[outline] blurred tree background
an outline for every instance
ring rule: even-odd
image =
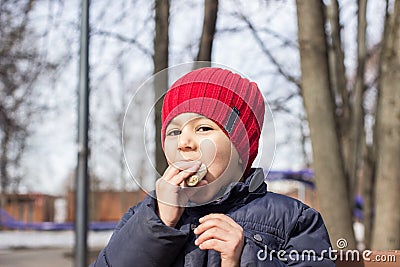
[[[30,17],[33,12],[34,6],[34,1],[0,1],[0,34],[1,38],[0,47],[0,141],[0,186],[2,195],[8,192],[17,192],[26,174],[21,167],[22,162],[29,138],[33,130],[33,122],[37,122],[40,118],[40,112],[45,112],[47,106],[42,101],[38,100],[42,95],[36,83],[41,75],[51,75],[57,67],[57,63],[53,63],[47,60],[45,55],[41,54],[38,48],[39,43],[37,34],[30,24]]]
[[[91,5],[91,35],[90,62],[91,66],[90,171],[96,179],[92,187],[122,189],[135,187],[125,166],[121,140],[121,130],[126,108],[131,97],[148,77],[167,67],[195,60],[212,61],[237,69],[258,83],[274,114],[277,147],[273,169],[313,168],[322,215],[326,222],[333,244],[340,238],[346,238],[349,249],[356,246],[352,225],[355,196],[362,196],[366,247],[376,249],[400,249],[400,173],[397,169],[400,157],[400,1],[367,0],[351,1],[344,0],[228,1],[206,0],[202,1],[148,0],[126,1],[92,0]],[[56,194],[65,188],[64,180],[75,168],[76,100],[79,33],[79,1],[3,0],[0,4],[0,184],[2,193],[40,190]],[[131,139],[146,139],[160,173],[165,167],[157,135],[147,141],[142,129],[132,129]],[[140,146],[135,164],[131,170],[133,176],[143,179],[153,174],[145,149]],[[137,122],[147,119],[145,106],[162,96],[163,92],[150,92],[145,97],[135,100]],[[160,118],[156,111],[154,118],[157,126]],[[161,83],[168,84],[167,75]]]

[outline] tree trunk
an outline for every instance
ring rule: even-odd
[[[0,167],[0,184],[1,188],[0,193],[0,208],[4,210],[6,203],[6,198],[7,188],[9,185],[8,165],[9,162],[7,158],[8,153],[9,133],[8,135],[9,132],[5,126],[6,130],[5,128],[3,132],[4,136],[1,139],[1,146]],[[0,213],[0,219],[2,219],[1,216],[2,216]]]
[[[345,238],[348,244],[347,248],[355,248],[355,242],[352,224],[352,216],[349,201],[345,175],[341,155],[338,137],[335,126],[334,107],[330,87],[327,47],[324,28],[325,22],[323,14],[323,3],[318,0],[311,0],[307,1],[297,0],[298,29],[301,64],[303,97],[308,118],[313,151],[313,162],[318,196],[322,213],[333,243],[340,238]]]
[[[374,171],[375,163],[372,150],[372,147],[368,147],[364,139],[362,151],[363,151],[363,157],[361,169],[362,179],[359,183],[362,185],[363,207],[363,211],[364,237],[364,244],[366,249],[371,248],[371,242],[373,227],[373,216],[374,198],[373,200],[375,186]]]
[[[329,49],[330,77],[333,95],[335,96],[335,99],[339,99],[337,105],[338,112],[337,121],[337,126],[340,130],[340,136],[342,140],[343,154],[344,159],[348,158],[348,139],[350,111],[350,107],[347,86],[347,81],[345,73],[344,54],[342,47],[341,34],[341,28],[339,16],[339,6],[337,0],[333,0],[327,8],[327,12],[331,31],[331,45]],[[344,161],[346,170],[346,160]]]
[[[400,89],[399,91],[400,78],[400,1],[395,1],[393,13],[387,21],[386,38],[382,53],[381,74],[379,88],[380,92],[377,114],[377,140],[378,144],[376,174],[376,192],[375,197],[376,211],[374,221],[374,227],[372,243],[372,249],[378,250],[393,249],[400,249],[400,206],[398,202],[400,198],[400,173],[398,169],[400,161]]]
[[[338,130],[340,143],[340,149],[343,161],[344,170],[346,177],[349,177],[350,169],[349,159],[350,151],[350,143],[351,123],[350,125],[351,108],[349,95],[347,87],[347,83],[346,72],[344,62],[344,53],[342,47],[340,18],[339,13],[339,5],[337,0],[333,0],[327,7],[327,12],[331,33],[331,45],[329,48],[329,66],[331,87],[334,100],[335,116],[336,126]],[[349,189],[349,181],[346,182]]]
[[[363,125],[363,107],[362,109],[365,79],[364,79],[366,56],[367,52],[366,51],[366,9],[367,5],[366,0],[358,0],[358,13],[357,46],[357,60],[358,64],[357,68],[357,72],[353,94],[353,98],[350,128],[351,126],[349,158],[348,157],[349,167],[348,171],[350,186],[349,190],[350,196],[354,196],[357,186],[357,171],[359,163],[359,159],[361,158],[361,150]]]
[[[8,153],[9,139],[9,132],[8,127],[5,127],[4,131],[3,132],[3,136],[1,139],[1,146],[0,167],[0,179],[1,193],[5,195],[7,193],[7,189],[9,185],[9,179],[8,168],[9,162],[8,157],[9,151]]]
[[[212,47],[215,33],[216,29],[216,25],[218,9],[218,0],[204,0],[204,17],[203,28],[197,57],[197,61],[206,61],[211,62]]]
[[[154,61],[154,74],[168,68],[168,56],[169,36],[168,32],[169,24],[169,0],[155,0],[155,27],[154,50],[153,63]],[[157,75],[154,81],[155,105],[155,140],[156,148],[155,152],[156,164],[156,169],[158,174],[162,175],[167,167],[167,163],[161,144],[161,110],[163,97],[168,87],[168,79],[167,70]]]
[[[24,154],[26,141],[29,136],[30,131],[28,131],[32,123],[31,117],[37,116],[40,107],[35,100],[35,88],[34,84],[41,73],[48,69],[48,64],[35,48],[37,44],[34,33],[29,30],[31,15],[35,7],[35,1],[29,0],[27,1],[20,1],[18,5],[13,5],[6,1],[0,1],[1,18],[0,37],[1,35],[0,56],[0,147],[0,185],[2,193],[10,192],[14,189],[18,189],[18,185],[22,178],[19,174],[21,170],[21,159]]]

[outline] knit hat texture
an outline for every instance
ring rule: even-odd
[[[229,137],[239,154],[245,168],[245,173],[249,170],[258,152],[259,140],[264,118],[265,106],[263,97],[256,83],[252,82],[245,78],[228,70],[219,68],[201,68],[188,73],[176,81],[170,88],[165,95],[162,109],[162,144],[164,145],[166,128],[173,118],[183,113],[196,113],[204,116],[214,121],[225,133]]]

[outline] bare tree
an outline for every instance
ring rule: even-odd
[[[359,184],[362,154],[362,148],[366,141],[363,127],[365,114],[363,108],[365,85],[365,63],[367,59],[366,36],[366,11],[367,5],[365,0],[359,0],[358,3],[357,46],[357,69],[355,78],[352,86],[348,86],[348,80],[345,75],[344,54],[342,49],[341,30],[343,28],[340,22],[339,5],[337,1],[332,1],[326,8],[330,31],[327,38],[330,42],[329,51],[330,77],[335,113],[334,113],[340,141],[340,150],[342,154],[343,163],[351,210],[353,210],[355,205],[353,200],[358,191]],[[366,168],[365,164],[368,162],[363,162]]]
[[[395,1],[393,11],[389,18],[386,22],[383,48],[382,53],[380,75],[378,108],[377,113],[377,125],[376,138],[377,144],[376,183],[375,204],[376,209],[372,241],[372,248],[381,250],[388,249],[396,249],[400,247],[400,206],[398,202],[400,198],[400,175],[398,169],[400,158],[400,92],[399,88],[400,80],[400,70],[399,66],[400,58],[400,1]]]
[[[349,148],[348,147],[349,154],[347,160],[349,163],[348,167],[349,187],[350,201],[356,192],[357,184],[357,169],[358,171],[361,157],[361,150],[362,138],[366,136],[363,135],[364,115],[362,106],[363,102],[363,97],[365,86],[365,78],[364,80],[366,57],[367,59],[366,38],[366,28],[367,24],[366,15],[367,5],[366,0],[360,0],[358,3],[358,18],[357,41],[357,69],[355,83],[353,90],[353,99],[351,107],[351,120],[349,125],[350,129]]]
[[[366,1],[360,0],[358,4],[357,49],[357,66],[355,76],[351,85],[346,85],[346,81],[340,37],[339,10],[337,1],[332,1],[327,8],[330,28],[326,39],[330,41],[329,64],[329,71],[327,76],[321,76],[321,66],[313,72],[330,81],[331,91],[334,97],[330,100],[334,106],[333,111],[340,140],[339,144],[344,169],[335,174],[336,178],[330,177],[338,182],[338,177],[345,178],[343,189],[347,192],[349,204],[331,199],[337,207],[334,212],[346,209],[352,210],[354,203],[354,197],[361,192],[364,198],[364,223],[366,231],[366,238],[365,245],[377,249],[394,249],[399,247],[400,223],[400,217],[397,203],[399,196],[400,177],[395,170],[395,162],[399,163],[399,119],[394,115],[399,113],[398,90],[393,89],[398,82],[397,65],[399,61],[399,33],[397,29],[400,22],[398,18],[399,10],[399,5],[396,1],[391,19],[387,20],[384,39],[378,47],[382,47],[381,63],[374,59],[379,50],[373,46],[369,52],[366,45],[366,13],[367,5]],[[363,106],[366,100],[365,92],[367,88],[374,86],[374,79],[370,85],[364,76],[368,73],[367,64],[374,68],[371,64],[380,65],[381,74],[378,78],[379,94],[374,97],[373,101],[379,100],[376,114],[369,114],[375,117],[375,130],[371,140],[367,140],[366,124],[364,120],[368,112]],[[303,82],[304,99],[309,118],[318,190],[323,190],[318,184],[318,161],[323,159],[317,139],[313,135],[312,120],[310,116],[310,106],[319,106],[316,100],[310,102],[311,95],[306,95],[306,88]],[[302,20],[301,6],[305,6],[298,1],[299,39],[302,62],[303,81],[307,78],[305,60],[310,61],[309,57],[305,56],[304,50],[313,46],[308,43],[301,37],[304,20]],[[342,231],[336,233],[331,231],[333,239],[343,236],[349,241],[349,235]],[[325,142],[331,143],[320,127],[317,135],[324,136]],[[326,121],[330,121],[324,112],[319,115]],[[327,218],[328,229],[331,219]],[[312,5],[313,1],[307,1],[308,5]],[[322,53],[315,48],[314,53]],[[318,102],[324,106],[328,102]],[[335,132],[335,128],[330,127],[330,131]],[[334,151],[330,154],[341,155]],[[352,221],[343,217],[341,220]],[[312,29],[313,25],[309,24],[308,28]],[[323,62],[322,56],[318,61]],[[375,192],[375,199],[371,198]],[[373,187],[376,180],[376,189]],[[323,210],[324,216],[328,214]],[[334,220],[335,225],[339,220]],[[311,34],[307,40],[311,40]],[[386,230],[381,232],[382,227]]]
[[[168,35],[169,27],[169,0],[155,0],[155,26],[154,49],[153,61],[154,63],[154,72],[155,74],[167,68],[168,67],[169,45],[169,33]],[[156,148],[155,152],[156,162],[156,169],[159,174],[161,174],[165,171],[167,164],[160,142],[161,138],[161,112],[163,96],[168,87],[168,72],[165,71],[158,74],[155,78],[154,82],[155,104],[155,138]]]
[[[218,0],[204,0],[204,18],[202,34],[200,40],[199,50],[197,57],[197,61],[207,61],[211,62],[211,55],[213,42],[216,29],[216,25],[218,9]]]
[[[335,122],[333,100],[330,88],[328,53],[324,26],[325,22],[322,2],[317,0],[304,1],[296,0],[298,16],[298,35],[301,61],[303,98],[308,118],[313,149],[313,164],[318,196],[322,213],[326,220],[328,230],[333,241],[345,237],[348,243],[348,248],[355,248],[355,241],[352,226],[352,216],[346,179],[341,155],[338,135]]]
[[[17,188],[19,183],[23,177],[20,167],[21,159],[25,151],[27,139],[31,133],[32,120],[36,117],[36,111],[40,110],[40,105],[35,101],[38,93],[35,89],[35,83],[42,71],[51,69],[52,65],[44,60],[41,56],[38,49],[35,45],[36,38],[33,30],[30,26],[30,16],[33,11],[35,5],[35,1],[29,0],[16,2],[14,1],[0,1],[0,33],[1,37],[0,48],[0,147],[0,181],[1,191],[4,195],[6,191]]]
[[[334,124],[329,129],[339,140],[334,154],[339,156],[338,162],[341,167],[340,183],[344,182],[344,191],[340,191],[340,194],[347,194],[346,200],[335,204],[335,208],[348,210],[346,217],[339,220],[347,220],[347,227],[351,230],[351,223],[355,218],[352,213],[355,206],[355,197],[362,193],[364,203],[363,210],[363,217],[357,217],[364,223],[366,231],[365,244],[370,247],[370,234],[373,228],[374,211],[380,204],[378,197],[381,193],[377,193],[374,201],[373,196],[375,190],[374,183],[379,178],[375,176],[375,164],[378,157],[376,152],[379,148],[380,124],[376,122],[374,133],[371,125],[380,119],[375,119],[375,103],[378,99],[379,95],[370,92],[376,91],[376,83],[382,84],[381,77],[377,75],[375,70],[380,63],[379,56],[383,43],[372,44],[371,48],[367,46],[367,13],[367,1],[361,0],[357,2],[357,35],[355,64],[346,69],[345,64],[345,54],[342,37],[347,30],[347,22],[341,16],[349,5],[335,0],[329,1],[325,9],[317,11],[320,18],[319,27],[324,28],[320,32],[321,38],[328,43],[328,61],[329,69],[324,76],[319,75],[320,79],[328,79],[329,85],[324,88],[329,89],[332,108],[327,108],[333,112],[329,116],[334,118]],[[290,107],[285,107],[285,103],[295,96],[306,98],[301,88],[304,84],[300,85],[293,69],[285,67],[286,62],[280,61],[273,50],[267,46],[271,46],[271,38],[278,39],[287,47],[292,45],[290,40],[286,40],[281,33],[277,33],[252,21],[252,17],[243,15],[247,11],[241,8],[230,14],[244,23],[244,26],[239,24],[228,28],[219,30],[218,34],[240,34],[249,29],[254,38],[255,42],[267,58],[276,68],[278,74],[300,90],[293,94],[269,102],[276,115],[280,113],[291,114]],[[338,230],[338,236],[332,233],[333,239],[345,236],[351,246],[352,232],[350,236]],[[320,161],[314,151],[314,168],[318,173],[315,161]],[[312,140],[314,150],[319,148],[315,148],[315,140]],[[322,120],[326,120],[325,115],[320,115]],[[303,135],[303,144],[308,137]],[[315,30],[314,26],[309,26],[311,31]],[[317,73],[321,71],[316,63]],[[324,66],[325,61],[317,61]],[[315,53],[323,54],[319,49]],[[317,190],[319,190],[318,181],[317,176]],[[325,215],[325,208],[321,213]],[[369,108],[365,106],[368,101]],[[322,131],[320,135],[325,137]],[[325,194],[323,198],[329,198]],[[327,60],[324,55],[323,60]],[[339,179],[335,177],[335,182]],[[340,206],[343,202],[345,206]]]
[[[346,173],[349,173],[349,164],[347,159],[349,158],[349,150],[350,116],[351,108],[349,98],[349,93],[347,87],[347,83],[346,71],[344,63],[344,54],[341,35],[343,27],[340,22],[339,9],[339,5],[337,0],[333,0],[326,8],[326,13],[330,28],[330,36],[329,57],[330,77],[332,93],[334,97],[335,103],[336,124],[339,129],[342,151]]]
[[[311,168],[311,156],[307,148],[310,144],[310,140],[308,130],[308,124],[303,112],[298,113],[293,108],[293,101],[297,101],[301,102],[301,94],[300,75],[292,65],[296,63],[294,59],[288,60],[287,58],[283,59],[279,58],[278,54],[285,50],[289,54],[295,53],[298,49],[296,40],[288,37],[286,32],[279,32],[275,29],[267,25],[262,26],[257,22],[252,21],[252,17],[245,13],[245,9],[239,6],[232,14],[221,13],[222,16],[231,15],[237,20],[241,21],[244,25],[236,25],[218,30],[218,34],[245,35],[248,31],[255,41],[251,42],[260,49],[261,53],[258,58],[260,60],[265,56],[264,64],[269,67],[273,66],[275,70],[271,73],[265,72],[262,67],[257,69],[260,73],[255,74],[262,76],[273,76],[273,80],[282,78],[287,81],[286,89],[281,91],[286,93],[277,97],[274,90],[267,90],[265,93],[268,100],[268,104],[273,112],[276,121],[285,121],[285,125],[289,128],[293,125],[299,130],[299,134],[295,131],[289,131],[286,137],[277,143],[278,150],[292,145],[300,145],[300,151],[302,156],[304,168]],[[266,10],[260,10],[260,12],[266,12],[264,19],[264,23],[274,19],[277,14],[271,11],[271,2],[265,2],[261,7],[265,6]],[[289,88],[293,88],[293,90],[286,90]]]
[[[125,158],[121,144],[121,132],[126,109],[138,86],[140,81],[152,73],[151,62],[153,53],[150,42],[145,42],[153,33],[152,24],[154,20],[153,7],[151,3],[145,1],[123,2],[102,1],[103,5],[93,6],[93,15],[91,32],[92,38],[92,52],[95,59],[91,69],[92,101],[95,111],[91,117],[91,141],[92,153],[90,161],[93,176],[98,177],[102,188],[122,190],[129,188],[132,184],[128,184],[126,180],[129,176],[128,167],[139,185],[145,174],[142,163],[136,165],[136,161],[142,161],[148,158],[145,153],[139,153],[127,168],[125,164]],[[137,129],[136,125],[129,125],[130,131],[124,133],[124,146],[132,139],[137,140],[139,145],[139,141],[143,139],[138,133],[142,133],[143,129]],[[135,110],[141,110],[136,114],[142,119],[147,115],[136,97],[133,104]],[[139,62],[143,67],[140,71],[133,74],[131,69],[139,65],[135,62]],[[104,55],[111,56],[111,60],[102,60]],[[118,176],[120,183],[114,181]],[[125,201],[122,196],[121,205]],[[153,97],[150,91],[149,96]],[[109,50],[110,46],[114,48]]]

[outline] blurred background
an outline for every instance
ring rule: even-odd
[[[259,159],[257,165],[264,167],[269,190],[295,197],[320,211],[326,223],[334,248],[338,239],[346,239],[348,249],[362,249],[386,250],[400,249],[400,173],[398,169],[400,155],[400,0],[328,0],[324,1],[264,0],[245,1],[239,0],[186,0],[136,0],[126,1],[92,0],[90,4],[90,64],[89,175],[90,179],[89,210],[90,231],[88,243],[93,256],[106,244],[115,224],[126,210],[146,196],[137,183],[137,178],[154,181],[154,172],[147,163],[151,157],[160,173],[165,167],[157,135],[147,139],[140,127],[130,130],[129,140],[144,140],[152,149],[139,148],[127,170],[121,138],[125,113],[129,103],[137,110],[131,125],[141,125],[147,116],[146,106],[164,92],[149,92],[131,100],[142,84],[155,73],[174,65],[196,61],[215,62],[238,71],[258,83],[271,110],[274,120],[276,148],[272,165]],[[2,0],[0,4],[0,208],[0,266],[35,266],[35,254],[39,266],[72,266],[73,247],[75,175],[77,163],[77,126],[81,0]],[[265,132],[262,138],[268,142]],[[43,257],[49,251],[51,256]]]

